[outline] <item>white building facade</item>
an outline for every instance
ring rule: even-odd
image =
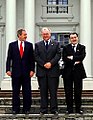
[[[3,89],[8,89],[7,85],[8,86],[11,86],[10,82],[10,78],[6,76],[5,71],[5,67],[7,50],[9,43],[17,39],[16,33],[17,29],[21,28],[25,28],[27,31],[28,37],[28,41],[32,42],[33,44],[41,39],[40,32],[41,28],[44,27],[48,27],[51,29],[52,33],[52,37],[57,40],[63,45],[68,43],[68,34],[71,32],[77,32],[79,35],[79,41],[80,43],[85,45],[86,47],[86,57],[84,61],[84,65],[86,70],[87,76],[88,77],[84,80],[83,87],[85,89],[93,89],[93,59],[93,46],[92,48],[93,40],[92,41],[93,35],[92,33],[93,29],[93,4],[93,0],[0,0],[0,88]],[[36,76],[35,78],[34,76],[32,85],[33,89],[36,89],[33,86],[37,86]],[[63,79],[59,80],[62,81],[62,80]]]

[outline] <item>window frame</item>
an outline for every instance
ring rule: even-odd
[[[64,5],[68,5],[68,0],[47,0],[47,5]],[[63,13],[68,13],[68,7],[66,6],[62,7],[56,6],[55,8],[55,12],[53,12],[54,13],[58,13],[56,14]],[[53,13],[52,12],[52,9],[51,11],[48,10],[53,8],[51,6],[49,7],[47,7],[47,13]],[[62,8],[65,9],[66,7],[67,11],[66,9],[67,12],[63,12],[58,10],[61,8],[62,10]],[[54,3],[56,4],[51,4]],[[50,2],[50,3],[49,4],[49,2]],[[63,4],[60,4],[61,3]],[[64,4],[65,3],[67,4]]]

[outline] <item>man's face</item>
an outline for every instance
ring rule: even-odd
[[[24,41],[27,39],[27,35],[26,31],[22,31],[22,33],[23,34],[19,35],[19,40]]]
[[[51,34],[49,30],[43,30],[41,34],[43,39],[47,41],[48,40],[50,39],[51,35]]]
[[[78,38],[76,34],[71,34],[70,36],[70,40],[71,44],[75,45],[76,44],[78,43]]]

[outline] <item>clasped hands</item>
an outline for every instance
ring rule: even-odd
[[[46,69],[50,69],[51,68],[51,64],[52,63],[48,62],[44,64],[44,66]]]

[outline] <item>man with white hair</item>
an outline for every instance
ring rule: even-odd
[[[48,28],[44,27],[44,29],[43,27],[41,31],[42,39],[42,40],[36,43],[35,44],[35,59],[37,64],[36,67],[36,76],[38,77],[39,89],[40,87],[41,102],[40,113],[42,114],[46,114],[48,111],[48,90],[50,94],[50,112],[53,114],[58,114],[57,96],[57,91],[59,80],[59,76],[60,74],[58,62],[60,58],[60,54],[59,43],[56,41],[51,39],[51,30]]]

